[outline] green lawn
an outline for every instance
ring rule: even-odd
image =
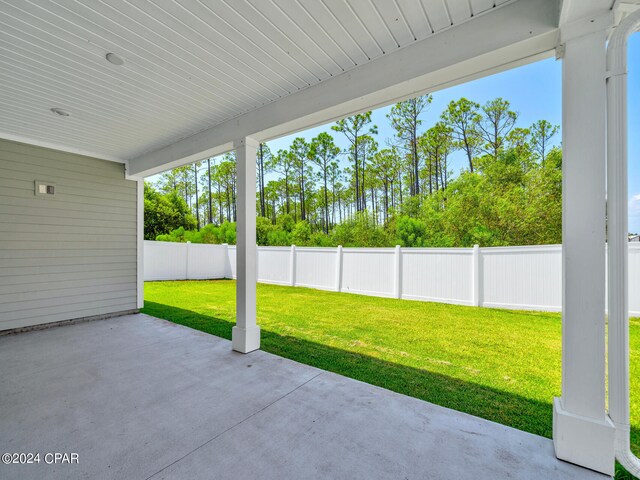
[[[418,398],[547,437],[552,434],[552,398],[560,394],[561,370],[561,322],[559,314],[468,307],[434,303],[379,298],[307,289],[258,284],[258,322],[262,329],[262,348],[269,352]],[[235,316],[235,282],[228,280],[149,283],[145,283],[145,313],[229,339]],[[631,321],[632,441],[634,451],[640,454],[640,318]]]

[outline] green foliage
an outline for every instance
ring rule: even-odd
[[[220,244],[225,243],[232,244],[236,244],[236,226],[235,222],[225,222],[218,227],[212,224],[208,224],[199,231],[191,230],[186,230],[182,227],[172,231],[168,234],[158,235],[155,240],[159,241],[174,242],[184,242],[199,243]]]
[[[298,245],[308,245],[311,237],[311,228],[309,222],[303,220],[296,223],[291,233],[290,238],[293,244]]]
[[[551,149],[551,140],[559,131],[559,127],[551,124],[546,120],[538,120],[531,126],[530,130],[531,134],[532,146],[540,161],[545,162],[547,154]]]
[[[196,220],[194,216],[190,214],[189,209],[185,201],[174,192],[167,194],[162,194],[155,190],[152,186],[145,182],[144,189],[144,224],[145,239],[152,240],[158,236],[169,232],[177,228],[188,229],[192,229],[196,227]]]
[[[424,247],[428,245],[426,226],[421,220],[406,216],[402,216],[397,219],[396,228],[397,237],[400,245],[404,247]]]
[[[256,218],[256,239],[259,245],[344,246],[390,247],[399,244],[406,247],[457,247],[521,245],[561,243],[562,193],[562,155],[559,148],[552,148],[545,156],[545,162],[540,162],[528,149],[523,152],[514,147],[502,152],[496,160],[488,154],[476,159],[476,170],[464,172],[449,182],[446,188],[418,197],[410,197],[403,202],[397,215],[391,210],[386,222],[382,223],[370,212],[360,212],[332,227],[326,234],[309,220],[295,220],[292,214],[278,215],[274,225],[271,220],[262,217]],[[207,225],[198,233],[182,227],[167,234],[157,236],[157,240],[200,243],[235,243],[235,223],[225,221],[221,226]],[[378,157],[383,166],[388,151]],[[183,199],[174,197],[179,204]]]
[[[311,235],[309,242],[309,246],[324,247],[336,247],[337,244],[330,235],[326,234],[322,232],[316,232]]]
[[[159,241],[178,242],[183,242],[200,243],[200,233],[195,231],[190,230],[186,230],[182,227],[177,228],[179,229],[174,230],[168,234],[159,235],[155,239]]]
[[[227,243],[232,245],[236,244],[236,222],[224,222],[219,228],[219,235],[220,243]]]
[[[295,226],[295,221],[292,215],[288,214],[285,214],[278,217],[276,224],[280,229],[288,233],[292,232]]]
[[[391,246],[393,237],[390,233],[381,226],[375,224],[370,214],[365,211],[355,215],[353,219],[344,222],[336,226],[333,232],[332,237],[335,244],[342,245],[346,247],[356,247],[360,246],[379,247]]]
[[[268,240],[267,244],[273,246],[287,246],[291,245],[290,235],[287,231],[283,230],[275,230],[268,233]]]
[[[480,112],[480,105],[463,97],[457,101],[452,101],[441,115],[441,121],[451,129],[454,147],[461,150],[466,154],[469,165],[469,171],[473,173],[474,169],[473,161],[477,154],[482,143],[482,139],[479,125],[482,119]]]
[[[219,235],[220,229],[212,224],[208,224],[200,230],[200,242],[196,243],[219,243]]]
[[[269,245],[269,234],[274,231],[274,225],[267,219],[263,217],[256,217],[256,240],[258,245]]]
[[[376,137],[377,129],[370,111],[339,120],[331,129],[343,138],[344,151],[340,149],[329,131],[320,132],[314,139],[295,138],[289,147],[272,154],[266,145],[259,147],[256,206],[260,215],[256,221],[256,240],[259,245],[281,245],[391,247],[397,244],[418,247],[455,247],[548,244],[561,242],[561,175],[562,153],[552,142],[560,129],[543,119],[526,127],[517,125],[518,115],[506,99],[496,98],[482,105],[465,98],[453,101],[438,115],[428,121],[426,117],[432,98],[428,95],[400,102],[391,108],[387,120],[395,133],[392,138],[382,140]],[[188,165],[163,174],[157,185],[161,193],[149,186],[145,187],[145,238],[208,243],[235,243],[237,179],[235,154],[229,153],[220,158],[212,158],[193,166]],[[456,165],[465,165],[461,172],[453,172],[451,157],[457,152]],[[197,225],[207,225],[199,232],[192,232]]]

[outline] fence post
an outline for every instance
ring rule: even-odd
[[[224,246],[225,250],[225,256],[224,273],[224,277],[222,278],[231,278],[231,271],[229,255],[229,247],[228,243],[223,243],[222,246]]]
[[[395,250],[395,270],[394,293],[394,298],[400,299],[402,295],[402,287],[401,283],[402,273],[402,253],[400,245],[396,245]]]
[[[189,280],[189,262],[190,246],[191,242],[187,240],[186,245],[186,255],[185,270],[185,274],[184,278],[185,280]]]
[[[480,306],[481,300],[480,302],[481,282],[482,277],[480,274],[480,252],[479,245],[475,244],[473,247],[472,272],[473,290],[473,297],[472,302],[473,306]]]
[[[342,245],[338,245],[336,253],[336,291],[339,292],[341,291],[342,283],[342,257],[343,259]]]
[[[291,246],[290,259],[290,286],[295,286],[296,281],[295,277],[296,267],[296,246],[292,244]]]

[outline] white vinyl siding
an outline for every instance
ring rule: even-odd
[[[136,240],[136,182],[126,180],[123,164],[8,141],[0,139],[0,330],[15,328],[136,309],[137,247]],[[56,186],[55,197],[35,196],[34,180],[52,182]]]

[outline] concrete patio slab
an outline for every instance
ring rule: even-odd
[[[555,459],[551,440],[520,431],[258,351],[245,355],[232,352],[229,341],[142,314],[0,337],[0,452],[78,453],[79,464],[0,465],[0,479],[60,478],[193,479],[377,478],[454,479],[599,479],[607,477]]]

